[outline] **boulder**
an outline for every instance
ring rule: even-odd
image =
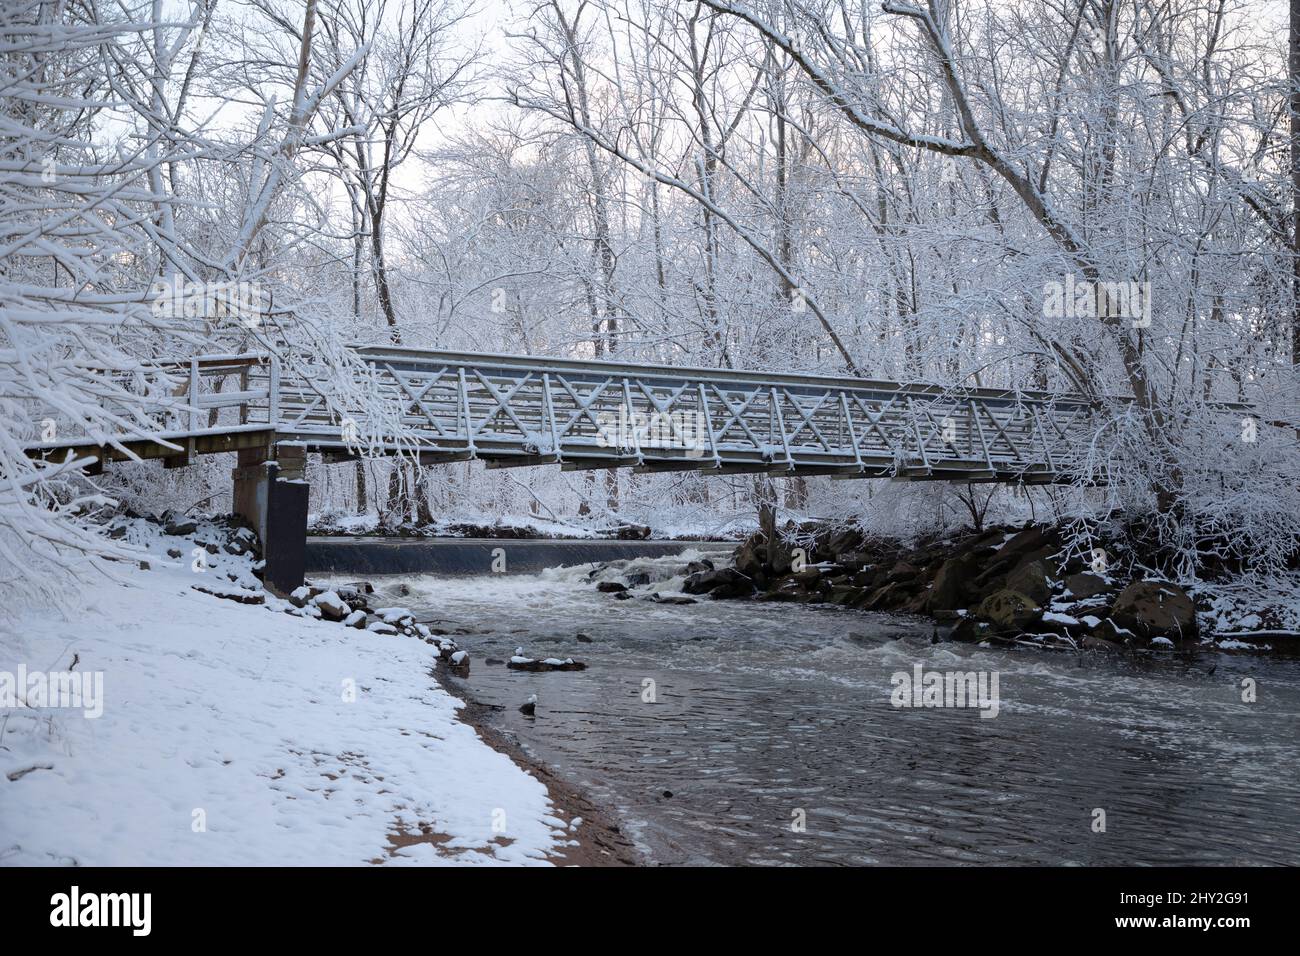
[[[355,610],[359,607],[364,609],[368,607],[368,600],[365,593],[353,585],[340,585],[335,590],[340,598]]]
[[[1111,586],[1100,576],[1086,572],[1072,574],[1066,577],[1064,582],[1065,586],[1074,598],[1082,600],[1106,593],[1111,590]]]
[[[727,598],[748,595],[753,589],[752,581],[732,568],[724,568],[715,570],[699,572],[688,577],[683,584],[683,591],[688,594],[697,595],[708,594],[715,598]]]
[[[861,532],[856,529],[846,529],[831,533],[827,542],[826,549],[837,561],[841,555],[846,555],[860,551],[863,544],[863,538]]]
[[[569,658],[562,659],[556,658],[550,658],[538,660],[515,655],[507,663],[508,669],[535,672],[559,671],[568,672],[585,670],[587,665],[582,662]],[[455,654],[451,657],[454,661]]]
[[[766,553],[765,547],[758,541],[756,536],[752,536],[740,545],[737,549],[734,556],[734,565],[737,571],[751,577],[763,570]]]
[[[965,643],[979,643],[989,639],[993,636],[993,629],[989,623],[969,617],[960,619],[947,635],[949,640]]]
[[[975,561],[964,555],[946,560],[939,569],[928,597],[927,608],[931,611],[949,611],[966,607],[972,595],[973,582],[978,572],[978,567]]]
[[[1041,560],[1033,560],[1019,565],[1006,579],[1005,588],[1029,597],[1036,604],[1045,605],[1052,593],[1048,566]]]
[[[822,576],[821,569],[814,567],[808,567],[800,571],[793,573],[791,576],[798,584],[806,589],[811,590],[815,589]]]
[[[875,582],[877,575],[876,569],[872,567],[868,566],[856,572],[853,577],[853,583],[860,588],[867,588],[872,586]]]
[[[612,581],[602,581],[597,584],[597,590],[602,593],[616,593],[628,590],[626,585],[620,582]]]
[[[252,605],[261,605],[265,603],[265,592],[256,592],[236,587],[224,587],[219,585],[213,588],[196,585],[190,585],[194,590],[224,599]]]
[[[1080,647],[1085,650],[1094,651],[1114,652],[1122,649],[1123,645],[1116,641],[1093,634],[1085,634],[1080,639]]]
[[[856,551],[854,552],[837,555],[836,560],[849,571],[860,571],[872,563],[872,555],[864,551]]]
[[[806,601],[810,594],[791,576],[786,576],[773,582],[770,587],[759,599],[765,601]]]
[[[197,522],[184,516],[169,511],[164,517],[164,532],[169,535],[176,536],[187,536],[193,534],[197,529]]]
[[[913,598],[913,592],[900,582],[889,582],[867,593],[856,606],[868,610],[886,610],[898,608]]]
[[[695,598],[680,595],[668,594],[663,594],[659,592],[655,592],[650,599],[656,603],[675,605],[687,605],[697,603]]]
[[[1196,636],[1197,628],[1194,603],[1183,589],[1172,583],[1156,581],[1134,581],[1119,594],[1111,613],[1114,624],[1148,640],[1159,637],[1169,638],[1175,641],[1192,639]]]
[[[986,597],[975,610],[976,616],[992,623],[1002,629],[1019,631],[1038,620],[1041,612],[1040,608],[1030,597],[1007,588],[1003,588]]]
[[[996,561],[1000,561],[1039,550],[1053,543],[1053,536],[1046,526],[1040,525],[1030,525],[1014,535],[997,549],[992,557]]]
[[[320,609],[323,617],[331,621],[342,621],[351,614],[352,609],[341,599],[337,592],[330,590],[317,595],[312,602]]]
[[[973,534],[961,540],[958,545],[958,550],[963,553],[970,554],[976,554],[984,552],[991,554],[1002,545],[1005,534],[1001,529],[994,529],[981,534]]]
[[[889,570],[886,580],[889,582],[896,582],[905,581],[916,578],[920,571],[917,565],[905,560],[899,560]]]
[[[827,594],[827,602],[838,605],[851,605],[860,595],[862,591],[850,584],[836,584],[831,588]]]

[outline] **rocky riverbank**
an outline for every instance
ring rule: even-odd
[[[1280,595],[1275,606],[1242,607],[1210,588],[1186,587],[1140,570],[1145,562],[1120,542],[1105,542],[1083,551],[1063,528],[1040,524],[998,528],[914,544],[869,537],[858,531],[807,524],[790,528],[772,545],[760,534],[752,535],[735,550],[733,567],[717,567],[698,561],[682,586],[685,594],[715,598],[833,604],[862,609],[929,616],[936,622],[936,638],[965,642],[1013,643],[1065,649],[1187,651],[1209,644],[1225,650],[1295,650],[1300,641],[1295,629],[1295,596]]]

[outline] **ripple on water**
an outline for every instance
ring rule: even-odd
[[[1140,662],[930,643],[932,625],[848,610],[750,602],[710,602],[673,607],[598,594],[580,567],[523,576],[405,579],[413,593],[399,600],[427,616],[476,631],[459,638],[475,661],[464,690],[483,703],[501,705],[500,724],[528,750],[625,815],[630,833],[659,862],[851,865],[1003,863],[1070,864],[1296,864],[1300,811],[1293,796],[1300,788],[1300,663],[1257,658],[1215,657],[1210,662]],[[895,709],[890,703],[891,675],[919,663],[927,670],[984,670],[999,675],[1000,708],[996,719],[982,719],[976,710]],[[587,672],[559,674],[524,673],[483,665],[484,656],[506,657],[518,643],[588,660]],[[633,589],[634,598],[679,590],[686,556],[615,563],[598,580],[643,570],[654,583]],[[1245,675],[1260,681],[1259,702],[1243,704],[1238,684]],[[538,694],[537,720],[524,720],[515,707],[531,693]],[[1106,833],[1091,831],[1096,808],[1106,811]],[[655,703],[643,702],[646,681],[653,681]]]

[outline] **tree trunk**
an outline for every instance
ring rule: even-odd
[[[1293,217],[1293,247],[1292,251],[1293,267],[1293,297],[1291,321],[1291,337],[1292,363],[1300,367],[1300,0],[1290,0],[1289,63],[1288,73],[1290,85],[1289,91]]]

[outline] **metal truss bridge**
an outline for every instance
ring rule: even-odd
[[[911,384],[807,374],[671,367],[536,357],[369,347],[356,349],[358,373],[354,394],[371,396],[363,408],[347,408],[308,378],[283,372],[276,358],[259,354],[199,356],[164,367],[170,387],[160,390],[152,435],[89,438],[55,425],[45,441],[28,444],[28,453],[49,458],[66,449],[102,461],[132,457],[163,458],[170,467],[187,464],[191,455],[290,444],[338,460],[362,454],[409,454],[425,463],[481,459],[489,468],[556,464],[568,470],[630,467],[639,472],[690,470],[708,474],[766,473],[772,475],[1043,483],[1071,481],[1094,430],[1091,407],[1079,396]]]

